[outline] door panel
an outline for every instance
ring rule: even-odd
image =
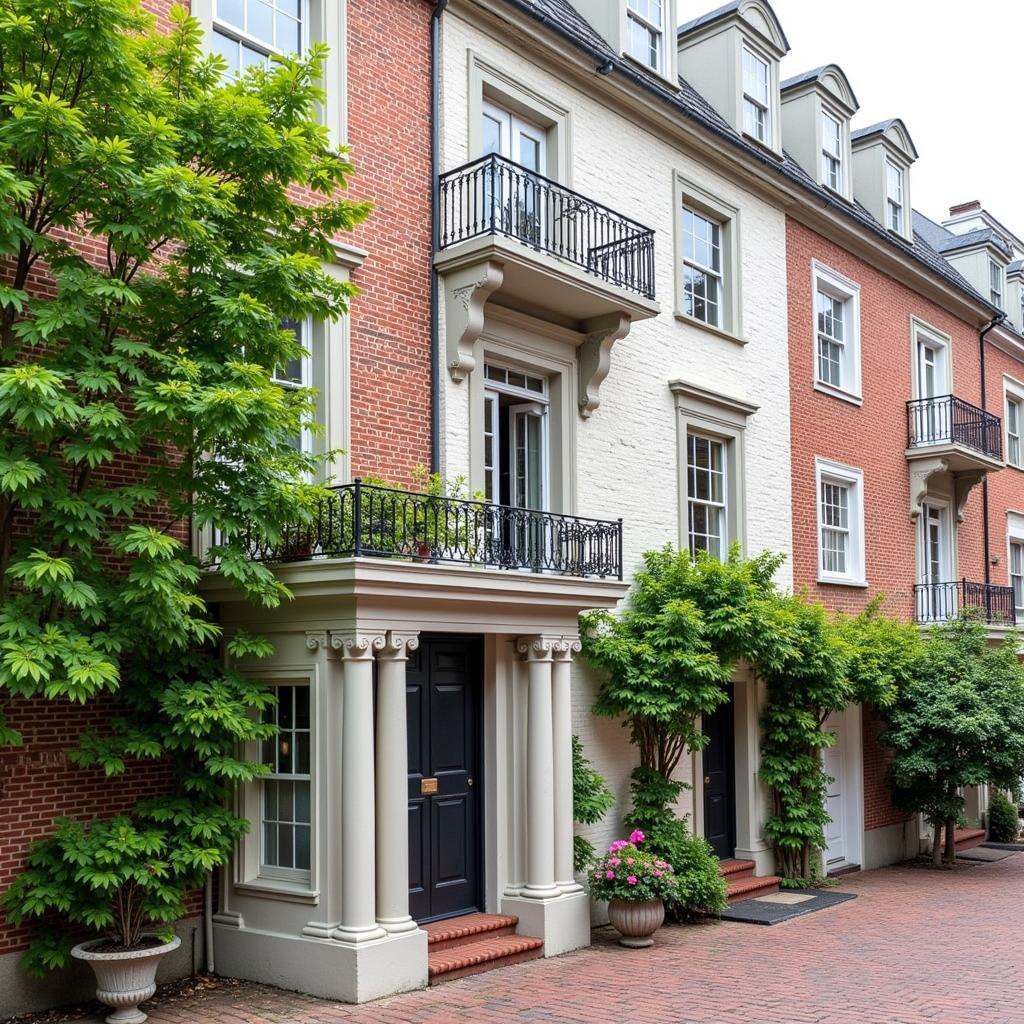
[[[419,921],[479,910],[479,879],[480,821],[477,780],[479,720],[480,664],[479,646],[472,642],[424,639],[407,668],[409,726],[410,914]],[[423,781],[428,779],[427,788],[434,791],[423,792]]]
[[[825,834],[827,846],[825,853],[826,862],[830,864],[845,860],[846,855],[845,838],[844,806],[842,790],[843,784],[843,770],[842,731],[840,723],[834,723],[832,729],[836,737],[836,743],[831,747],[825,749],[823,753],[824,771],[831,779],[826,788],[826,812],[831,820],[827,825]]]
[[[704,802],[704,833],[718,858],[732,858],[735,852],[735,819],[734,724],[732,690],[730,686],[727,701],[719,706],[713,714],[704,717],[702,730],[708,737],[708,742],[702,753]]]

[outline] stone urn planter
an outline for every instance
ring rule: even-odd
[[[88,962],[93,969],[97,982],[96,998],[116,1011],[106,1017],[107,1024],[141,1024],[148,1016],[138,1009],[139,1004],[152,997],[156,991],[155,976],[161,958],[179,947],[181,940],[176,936],[171,942],[117,952],[104,952],[93,949],[107,944],[108,940],[94,940],[76,945],[71,952],[72,957]],[[155,941],[155,936],[144,936],[144,940]]]
[[[609,921],[620,933],[619,943],[628,948],[645,948],[654,945],[653,935],[664,922],[665,913],[663,900],[659,898],[643,901],[614,899],[609,902],[608,909]]]

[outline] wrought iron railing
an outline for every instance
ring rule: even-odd
[[[439,176],[440,235],[438,241],[441,250],[471,238],[489,234],[501,234],[581,267],[598,278],[651,299],[655,297],[654,268],[654,231],[564,186],[494,153]]]
[[[929,623],[949,621],[963,614],[975,616],[988,623],[1011,626],[1016,625],[1014,593],[1012,587],[973,582],[964,579],[957,581],[915,584],[915,612],[918,623]]]
[[[459,563],[491,568],[623,579],[622,520],[606,521],[366,484],[357,479],[353,484],[331,488],[317,503],[308,522],[286,528],[278,544],[268,545],[246,538],[249,557],[256,561],[279,562],[327,558],[368,556],[405,559],[430,563]]]
[[[952,395],[912,400],[907,403],[908,419],[908,448],[915,448],[948,443],[959,444],[996,459],[1002,459],[1001,425],[999,417]]]

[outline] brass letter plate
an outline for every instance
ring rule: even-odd
[[[420,790],[421,795],[435,794],[438,790],[438,781],[436,777],[434,778],[425,778],[421,779]]]

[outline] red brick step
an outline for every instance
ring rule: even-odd
[[[984,829],[976,828],[964,828],[954,830],[954,843],[956,852],[961,852],[978,846],[985,841],[986,833]]]
[[[428,934],[428,970],[429,984],[434,985],[490,970],[523,962],[543,956],[543,939],[515,934],[519,919],[512,915],[472,914],[423,925]]]
[[[730,905],[738,902],[763,896],[779,891],[780,878],[776,876],[758,876],[754,874],[756,866],[754,861],[730,858],[719,861],[719,872],[727,884],[727,900]]]

